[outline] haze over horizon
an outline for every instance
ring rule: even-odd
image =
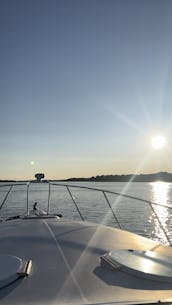
[[[33,179],[36,172],[44,172],[46,179],[64,179],[72,177],[89,177],[97,175],[166,172],[172,172],[171,162],[172,150],[172,93],[171,89],[172,79],[172,1],[154,0],[94,0],[90,1],[68,0],[7,0],[0,0],[0,29],[1,49],[0,64],[1,68],[0,77],[0,179],[12,179],[16,180]],[[161,134],[166,140],[165,146],[158,150],[152,148],[151,143],[152,136]]]

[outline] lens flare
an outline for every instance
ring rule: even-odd
[[[162,149],[165,145],[166,141],[164,136],[158,135],[153,137],[152,138],[152,142],[151,140],[152,146],[155,150],[156,149]]]

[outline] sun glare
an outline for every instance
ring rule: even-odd
[[[165,141],[166,143],[165,137],[161,136],[162,135],[159,135],[152,137],[152,142],[151,140],[152,146],[154,149],[162,149],[165,145]]]

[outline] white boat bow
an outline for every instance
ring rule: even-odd
[[[31,212],[28,208],[28,196],[27,198],[26,211],[25,215],[5,218],[0,224],[0,265],[1,269],[0,282],[0,304],[34,304],[43,304],[47,305],[54,304],[91,305],[133,304],[172,303],[172,248],[152,240],[121,229],[82,221],[83,216],[78,207],[81,221],[65,220],[58,215],[49,215],[50,201],[50,192],[49,194],[47,212],[40,214],[36,209]],[[2,202],[1,207],[5,204],[8,194]]]

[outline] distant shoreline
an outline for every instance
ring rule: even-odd
[[[103,175],[93,176],[89,178],[79,178],[59,179],[52,179],[47,180],[45,179],[41,182],[45,183],[49,181],[54,182],[72,182],[70,181],[77,182],[130,182],[128,181],[135,182],[152,182],[159,181],[168,182],[172,182],[172,173],[164,172],[157,172],[159,173],[147,174],[142,174],[136,175],[132,174],[126,175]],[[10,180],[0,180],[1,183],[6,182],[21,182],[25,181],[38,182],[35,180],[14,180],[8,179]]]
[[[153,182],[157,181],[172,182],[172,173],[164,172],[157,172],[159,173],[147,174],[142,174],[136,175],[132,174],[126,175],[105,175],[97,176],[89,178],[71,178],[64,181],[82,181],[101,182],[130,182],[128,181],[135,182]]]

